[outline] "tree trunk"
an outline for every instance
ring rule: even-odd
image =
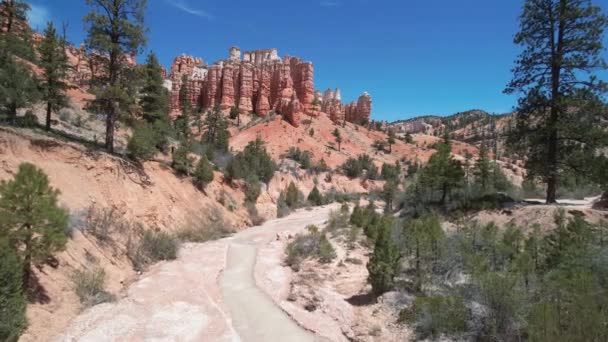
[[[447,185],[444,184],[443,186],[442,193],[441,203],[442,205],[445,204],[446,199],[448,191],[448,189]]]
[[[110,108],[106,118],[106,146],[105,144],[106,150],[110,153],[114,153],[114,129],[116,116],[115,112],[115,102],[112,98],[111,101]]]
[[[560,0],[558,19],[558,23],[557,42],[554,41],[556,37],[552,37],[552,59],[551,68],[552,76],[551,103],[550,116],[548,124],[550,131],[548,141],[548,154],[547,158],[548,166],[546,203],[551,204],[556,203],[556,195],[558,180],[558,160],[559,156],[558,135],[558,131],[557,126],[559,122],[560,106],[560,90],[561,66],[563,54],[563,37],[565,21],[564,14],[567,4],[567,0]]]
[[[46,118],[46,122],[45,127],[46,131],[50,131],[51,129],[51,119],[52,107],[50,102],[47,102]]]
[[[12,125],[16,125],[17,117],[17,105],[13,102],[8,105],[9,109],[10,122]]]
[[[31,237],[28,232],[24,243],[25,245],[25,249],[24,251],[25,255],[23,263],[23,281],[22,285],[24,290],[27,290],[29,286],[31,275],[31,262],[32,258],[31,245]],[[29,231],[30,228],[26,226],[25,228]]]

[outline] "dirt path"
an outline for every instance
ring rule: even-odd
[[[253,275],[258,248],[275,240],[278,233],[285,234],[296,233],[310,224],[322,224],[326,219],[332,206],[299,211],[286,218],[269,221],[263,225],[249,229],[229,238],[203,244],[184,244],[177,260],[156,265],[128,289],[126,297],[112,303],[99,305],[84,312],[71,322],[69,328],[55,341],[159,341],[163,340],[182,341],[269,341],[273,340],[314,341],[316,337],[296,324],[263,292],[257,288]]]

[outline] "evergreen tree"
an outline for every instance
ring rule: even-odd
[[[375,240],[374,251],[367,265],[369,274],[368,279],[372,287],[373,293],[378,296],[392,289],[394,282],[394,278],[398,272],[400,256],[391,236],[393,221],[391,217],[383,217],[377,227],[377,236]]]
[[[322,205],[324,201],[323,198],[323,197],[317,187],[316,185],[311,191],[308,196],[307,199],[309,202],[317,206],[318,206]]]
[[[164,81],[162,77],[162,67],[154,53],[150,52],[143,67],[143,85],[141,92],[140,104],[143,110],[143,116],[144,120],[153,125],[168,125],[169,120],[168,116],[169,106],[169,95],[168,90],[163,86]]]
[[[521,96],[517,110],[517,130],[510,136],[509,143],[527,153],[526,166],[530,175],[543,179],[547,186],[546,202],[556,203],[556,192],[560,177],[566,172],[572,171],[587,174],[582,168],[593,163],[580,161],[593,158],[605,132],[602,127],[602,114],[601,96],[606,90],[606,84],[591,74],[598,69],[605,69],[607,65],[602,56],[604,31],[608,24],[608,18],[589,0],[526,0],[520,20],[520,30],[513,41],[525,48],[517,60],[512,79],[505,91],[510,93],[520,92]]]
[[[449,144],[442,143],[437,147],[438,152],[431,156],[428,163],[421,172],[419,178],[420,184],[433,190],[437,190],[441,191],[441,204],[444,204],[448,194],[449,194],[452,189],[462,186],[464,179],[464,171],[460,162],[454,159],[451,154],[451,148]]]
[[[389,153],[392,153],[392,145],[395,144],[395,133],[393,129],[389,129],[388,133],[387,142],[388,146],[389,144]]]
[[[17,124],[17,110],[30,105],[36,101],[39,97],[38,86],[36,81],[29,68],[20,62],[16,61],[13,56],[6,54],[0,53],[0,118],[7,114],[10,122],[13,124]]]
[[[14,32],[16,22],[27,22],[27,14],[31,8],[27,2],[22,0],[3,0],[1,4],[0,4],[3,9],[2,14],[2,24],[5,29],[6,27],[6,32],[10,33]]]
[[[286,190],[286,202],[289,207],[293,209],[294,208],[298,205],[299,201],[299,194],[298,190],[296,186],[293,182],[291,182]]]
[[[236,119],[237,121],[236,125],[239,126],[240,126],[240,113],[239,109],[235,106],[231,106],[229,116],[232,120]]]
[[[338,129],[336,127],[334,131],[333,130],[333,135],[335,138],[338,145],[338,149],[340,152],[341,148],[342,138],[340,133]]]
[[[51,118],[52,112],[59,110],[67,104],[67,98],[65,94],[68,86],[65,80],[68,69],[68,63],[67,56],[65,52],[65,42],[57,36],[57,32],[52,22],[49,22],[44,33],[44,38],[40,45],[39,51],[40,53],[40,64],[43,71],[43,75],[41,84],[42,92],[42,98],[46,103],[46,120],[45,127],[47,131],[51,131]]]
[[[27,324],[25,313],[26,313],[26,297],[23,290],[23,282],[22,266],[18,257],[5,240],[0,240],[0,340],[5,341],[17,341],[21,333],[25,328]]]
[[[414,260],[414,268],[416,276],[416,288],[420,291],[426,273],[430,270],[430,264],[439,259],[441,251],[440,247],[440,243],[445,237],[443,230],[440,223],[439,218],[435,215],[427,215],[427,216],[407,222],[403,228],[406,239],[407,250]]]
[[[488,157],[487,152],[486,144],[482,143],[479,150],[479,155],[474,167],[474,171],[475,181],[480,186],[483,191],[487,191],[490,185],[491,181],[491,176],[492,168],[490,160]]]
[[[205,141],[216,149],[226,153],[229,148],[229,142],[230,134],[228,130],[228,122],[217,105],[212,111],[208,113],[203,123],[206,131],[203,137]]]
[[[189,98],[188,87],[187,89],[188,76],[183,74],[182,80],[182,84],[179,91],[179,101],[182,112],[180,117],[177,118],[174,123],[178,139],[182,141],[188,141],[191,135],[190,120],[190,116],[192,108]]]
[[[262,181],[266,183],[269,183],[278,167],[266,150],[263,140],[258,136],[255,141],[250,141],[243,151],[238,153],[228,166],[226,172],[226,176],[228,180],[237,179],[242,179],[247,181],[250,183]]]
[[[386,214],[392,211],[393,201],[395,197],[395,195],[397,191],[397,184],[395,180],[394,179],[390,179],[385,182],[382,193],[382,197],[386,204],[385,210]]]
[[[86,0],[86,3],[93,8],[84,18],[88,33],[86,44],[89,49],[98,51],[107,56],[107,61],[104,65],[104,75],[95,81],[98,85],[95,103],[106,113],[106,148],[110,153],[114,153],[114,133],[116,122],[121,112],[128,110],[128,106],[132,101],[132,86],[128,80],[130,73],[124,60],[127,55],[138,53],[145,44],[147,30],[144,26],[144,15],[148,0]]]
[[[195,181],[199,187],[203,188],[209,183],[213,181],[214,177],[213,168],[206,155],[202,155],[198,162],[193,175]]]
[[[191,151],[190,144],[186,142],[182,142],[178,149],[175,150],[172,155],[172,162],[171,166],[180,174],[189,175],[192,167],[193,161],[189,155]]]
[[[146,122],[140,122],[135,127],[127,145],[127,150],[130,157],[136,159],[144,161],[152,159],[157,152],[157,144],[159,140],[158,132],[154,129],[153,125]]]
[[[23,284],[26,288],[29,283],[32,265],[44,260],[54,253],[63,249],[67,241],[66,232],[68,225],[68,214],[66,210],[59,207],[57,201],[59,191],[50,187],[48,178],[43,171],[28,163],[22,163],[13,180],[0,182],[0,231],[3,236],[8,236],[9,241],[20,255],[23,265]]]

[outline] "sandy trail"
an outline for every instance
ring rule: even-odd
[[[299,341],[314,341],[319,339],[295,323],[262,291],[256,285],[253,274],[257,256],[257,249],[275,240],[278,233],[297,233],[310,224],[320,225],[326,221],[330,210],[336,206],[329,206],[299,211],[285,218],[268,221],[263,225],[246,230],[229,238],[202,244],[187,244],[183,246],[177,260],[156,265],[128,289],[126,297],[114,303],[104,304],[88,309],[72,321],[67,330],[54,341],[276,341],[280,340]]]

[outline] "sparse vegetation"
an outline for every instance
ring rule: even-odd
[[[179,249],[179,243],[178,239],[167,233],[163,232],[155,232],[148,230],[146,230],[140,240],[135,244],[128,246],[128,255],[133,264],[134,268],[139,271],[143,271],[149,266],[159,261],[168,260],[173,260],[177,258],[177,253]]]
[[[316,258],[323,263],[330,263],[336,256],[334,248],[327,239],[325,233],[321,232],[317,226],[307,226],[308,233],[304,234],[298,234],[293,241],[289,243],[286,249],[287,256],[285,262],[289,266],[296,271],[298,271],[301,263],[308,258]]]
[[[71,278],[75,291],[80,300],[81,304],[85,307],[95,306],[102,303],[114,301],[115,297],[105,290],[106,278],[106,274],[104,268],[96,267],[91,269],[76,270],[72,273]]]

